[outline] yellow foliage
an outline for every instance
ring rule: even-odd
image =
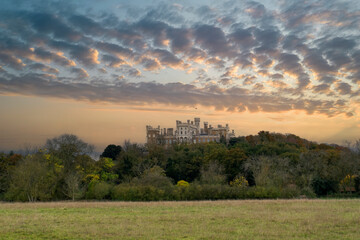
[[[357,176],[348,174],[344,179],[340,181],[340,187],[343,191],[347,191],[346,190],[355,186],[355,177]]]
[[[181,181],[178,181],[176,186],[181,187],[188,187],[190,185],[187,181],[183,180],[179,180]]]
[[[248,185],[248,182],[244,176],[239,176],[241,177],[237,177],[232,181],[230,181],[230,186],[237,187],[248,187],[249,183]]]

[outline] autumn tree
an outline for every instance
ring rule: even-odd
[[[77,137],[76,135],[68,134],[64,134],[60,136],[52,139],[48,139],[45,145],[45,148],[50,154],[55,156],[62,160],[65,172],[73,170],[76,157],[83,155],[88,155],[92,153],[94,149],[94,146],[85,142]]]
[[[6,199],[13,200],[28,201],[32,202],[40,200],[50,200],[52,197],[55,190],[56,181],[56,177],[52,174],[47,163],[46,157],[41,153],[26,156],[24,160],[20,161],[14,170],[11,176],[11,182],[10,187],[6,195]]]

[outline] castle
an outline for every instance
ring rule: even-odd
[[[208,125],[208,122],[204,122],[204,127],[200,129],[200,118],[194,118],[194,121],[187,120],[187,122],[182,122],[176,119],[176,131],[172,128],[165,128],[161,129],[159,125],[157,128],[147,125],[146,128],[147,144],[154,144],[171,145],[177,143],[188,143],[190,144],[195,143],[220,142],[220,138],[229,141],[230,137],[235,137],[234,130],[230,131],[228,124],[225,125],[227,126],[217,125],[217,127],[212,127],[212,125]]]

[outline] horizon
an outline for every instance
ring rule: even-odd
[[[146,125],[174,127],[176,120],[184,121],[196,117],[215,125],[228,123],[237,136],[255,135],[261,130],[285,134],[289,133],[314,142],[343,145],[347,141],[353,142],[360,137],[360,2],[331,0],[289,1],[220,1],[206,0],[196,1],[182,0],[156,1],[135,0],[130,3],[124,0],[86,1],[45,1],[5,0],[0,11],[0,151],[18,150],[29,146],[43,146],[47,140],[65,133],[73,134],[96,147],[96,151],[100,152],[109,144],[122,145],[126,139],[142,144],[146,142]]]

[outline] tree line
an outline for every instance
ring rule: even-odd
[[[0,201],[39,201],[96,199],[136,201],[161,200],[241,199],[250,198],[284,198],[329,196],[352,197],[360,196],[359,186],[360,158],[360,141],[344,146],[314,143],[292,134],[271,133],[262,131],[255,135],[233,138],[229,142],[197,144],[178,144],[168,147],[161,145],[143,145],[126,141],[122,146],[111,144],[106,147],[98,160],[91,157],[94,147],[74,135],[66,134],[47,140],[43,147],[26,154],[0,153]]]

